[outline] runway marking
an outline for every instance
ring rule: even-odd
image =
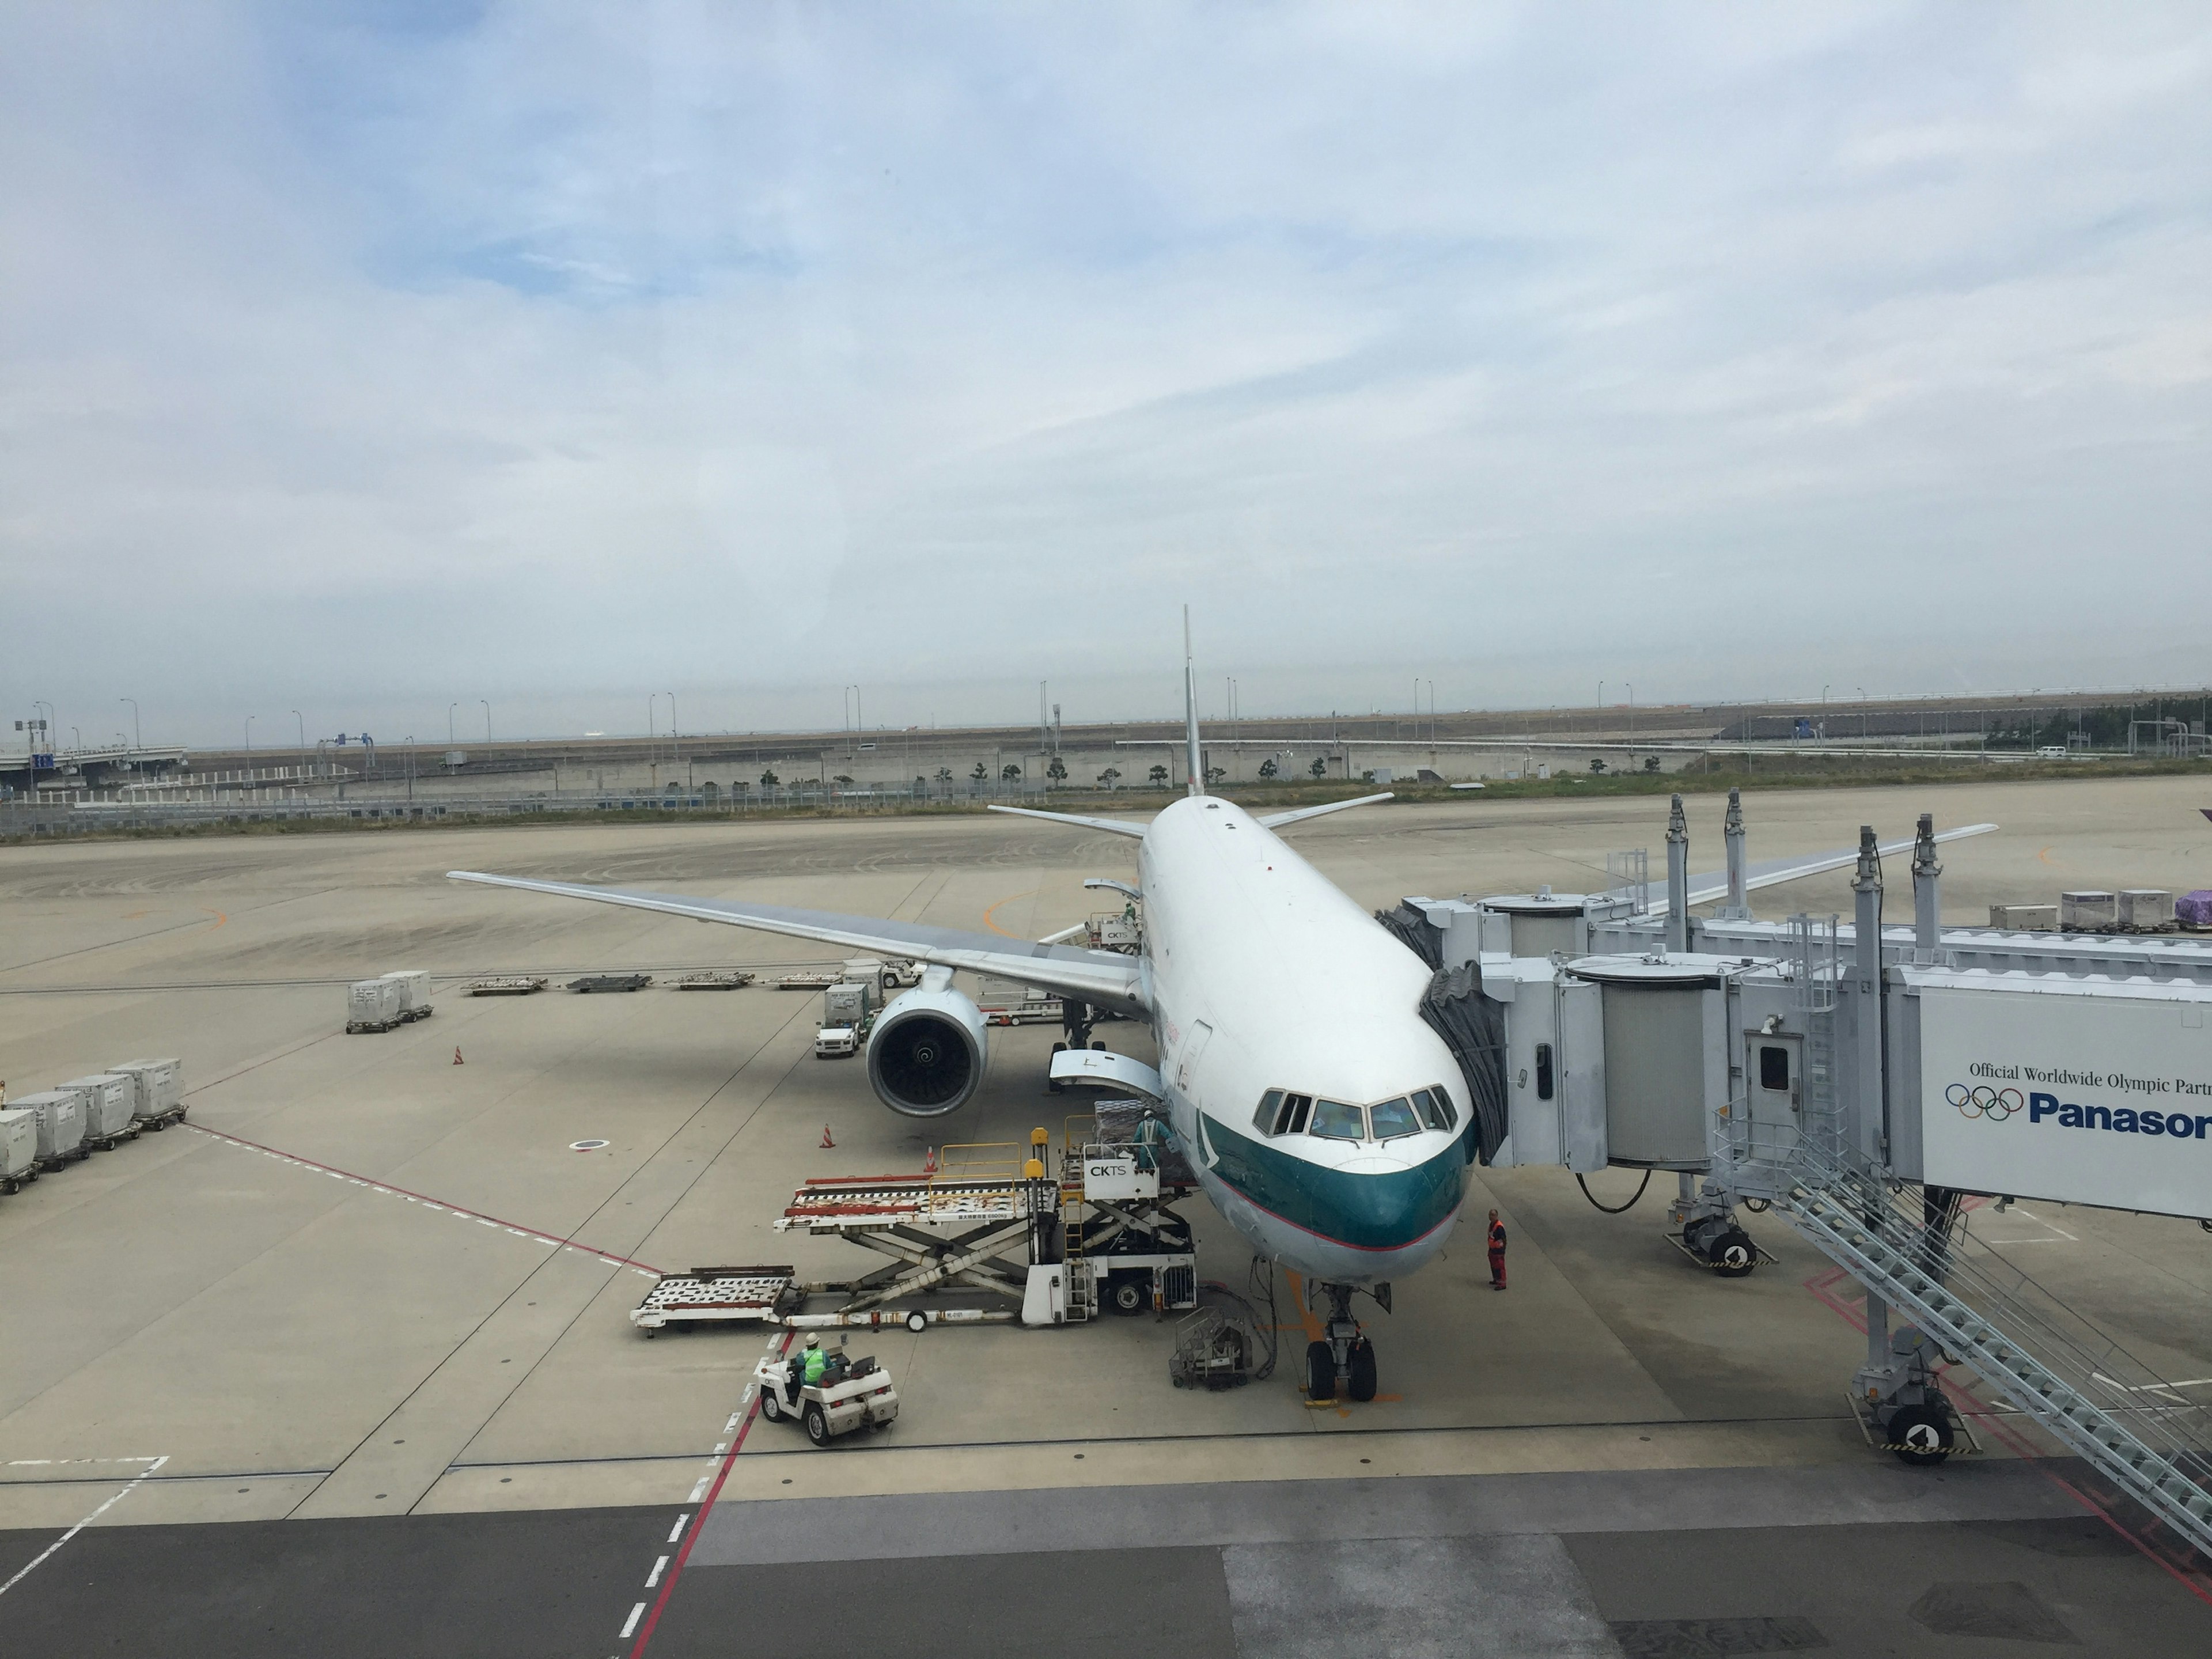
[[[637,1626],[640,1620],[645,1612],[647,1604],[641,1601],[635,1605],[619,1632],[618,1639],[628,1639]]]
[[[678,1542],[690,1517],[690,1511],[685,1511],[679,1514],[666,1543],[672,1546]]]
[[[75,1536],[161,1469],[168,1459],[166,1455],[150,1459],[80,1460],[60,1460],[65,1462],[149,1462],[149,1466],[61,1536],[0,1587],[0,1596],[5,1594],[58,1552]]]
[[[749,1382],[740,1413],[744,1419],[721,1462],[709,1492],[678,1553],[630,1654],[630,1659],[641,1659],[695,1545],[757,1419],[758,1402],[757,1389]],[[787,1352],[794,1333],[785,1331],[779,1340],[771,1338],[767,1351],[778,1353]],[[638,1621],[635,1611],[622,1634],[626,1639]]]
[[[670,1558],[664,1554],[658,1558],[646,1582],[645,1588],[653,1589],[659,1586],[662,1574],[667,1566]]]
[[[609,1267],[627,1267],[644,1276],[658,1278],[660,1269],[626,1257],[609,1256],[599,1249],[452,1204],[440,1202],[421,1194],[356,1175],[229,1133],[185,1120],[178,1127],[258,1152],[283,1163],[350,1182],[372,1192],[398,1197],[434,1212],[506,1231],[518,1237],[595,1257]]]

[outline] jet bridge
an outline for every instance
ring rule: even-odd
[[[1669,902],[1658,917],[1632,891],[1591,896],[1565,919],[1589,953],[1509,954],[1529,900],[1405,900],[1443,967],[1475,961],[1485,996],[1501,1010],[1508,1121],[1492,1164],[1559,1164],[1582,1175],[1610,1164],[1676,1176],[1670,1225],[1690,1253],[1724,1275],[1750,1272],[1759,1257],[1738,1212],[1770,1209],[1867,1286],[1869,1347],[1849,1396],[1872,1441],[1912,1462],[1940,1462],[1966,1436],[1935,1368],[1942,1353],[1960,1361],[2200,1548],[2212,1550],[2212,1440],[2201,1407],[1960,1225],[1964,1195],[2039,1199],[2197,1218],[2212,1230],[2212,951],[2192,940],[2005,934],[1941,927],[1936,833],[1924,816],[1913,847],[1914,925],[1883,927],[1881,849],[1869,828],[1856,860],[1854,915],[1757,923],[1743,902],[1741,817],[1731,804],[1728,915],[1703,923],[1688,916],[1687,836],[1679,796],[1669,830]]]

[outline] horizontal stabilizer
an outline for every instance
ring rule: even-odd
[[[1263,826],[1272,830],[1304,820],[1388,800],[1395,798],[1389,791],[1376,794],[1261,817],[1257,821]]]
[[[990,804],[988,811],[1020,816],[1139,839],[1145,835],[1146,826],[1131,822],[1021,808]]]

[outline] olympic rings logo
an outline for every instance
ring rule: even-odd
[[[2024,1099],[2020,1091],[2009,1087],[1999,1090],[1985,1085],[1971,1086],[1957,1082],[1948,1086],[1945,1099],[1968,1119],[1985,1118],[2000,1123],[2025,1107]]]

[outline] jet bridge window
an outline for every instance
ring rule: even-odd
[[[1311,1107],[1311,1097],[1271,1089],[1265,1093],[1255,1119],[1255,1126],[1261,1132],[1272,1137],[1304,1132]]]
[[[1324,1099],[1315,1103],[1309,1132],[1316,1137],[1358,1141],[1366,1138],[1364,1115],[1358,1106]]]
[[[1449,1132],[1455,1126],[1455,1112],[1449,1096],[1443,1088],[1416,1091],[1413,1097],[1413,1104],[1422,1121],[1430,1130]]]
[[[1410,1101],[1406,1097],[1399,1097],[1370,1106],[1368,1111],[1374,1139],[1382,1141],[1421,1133],[1422,1126]]]
[[[1536,1044],[1534,1052],[1536,1093],[1540,1100],[1549,1101],[1555,1097],[1555,1066],[1553,1046],[1547,1042]]]
[[[1789,1048],[1779,1045],[1761,1045],[1759,1050],[1759,1085],[1762,1090],[1777,1092],[1788,1092],[1790,1087]]]

